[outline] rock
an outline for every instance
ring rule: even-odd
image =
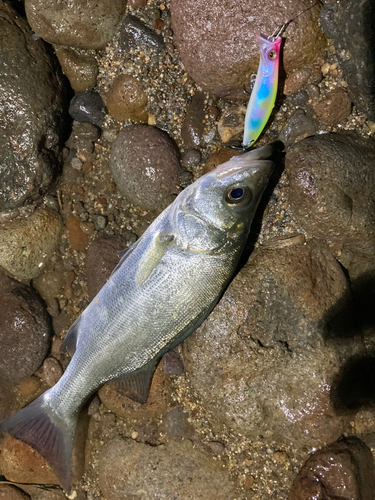
[[[181,128],[181,136],[186,147],[191,148],[196,148],[202,144],[204,130],[205,110],[205,98],[203,93],[199,92],[194,95],[188,105],[186,115]]]
[[[277,26],[281,25],[311,5],[307,2],[289,0],[281,5],[277,1],[269,0],[263,2],[261,10],[255,1],[240,0],[229,5],[225,0],[214,0],[210,2],[203,0],[172,0],[171,7],[172,26],[183,64],[194,81],[205,90],[224,98],[244,100],[243,86],[248,84],[251,74],[257,73],[259,61],[259,50],[254,33],[272,34]],[[283,64],[287,73],[313,62],[325,46],[325,39],[318,25],[319,7],[306,12],[298,18],[298,23],[287,29],[285,44],[283,48]]]
[[[188,170],[192,169],[197,166],[198,166],[202,159],[202,156],[199,150],[195,149],[189,149],[182,155],[181,162],[182,166]]]
[[[178,407],[173,409],[165,415],[163,422],[165,429],[166,434],[173,436],[177,436],[182,437],[186,439],[192,439],[197,437],[193,426],[188,421],[188,417],[186,412],[180,407]]]
[[[119,47],[126,53],[133,49],[141,48],[144,49],[152,49],[157,52],[161,52],[165,50],[165,43],[163,37],[148,27],[137,17],[131,14],[127,14],[124,19],[120,28],[119,43]]]
[[[52,256],[59,242],[62,228],[62,222],[58,213],[48,208],[42,207],[27,217],[14,219],[6,224],[0,226],[0,265],[19,280],[28,280],[37,276],[42,272],[45,265]]]
[[[303,109],[297,109],[289,118],[286,125],[282,130],[279,135],[279,140],[287,147],[293,143],[315,134],[319,128],[317,120],[306,114]]]
[[[374,14],[372,0],[364,0],[360,4],[354,0],[346,0],[340,4],[332,2],[327,2],[322,9],[320,20],[322,28],[327,35],[333,39],[338,60],[348,86],[349,95],[350,99],[360,111],[364,113],[370,121],[375,121],[375,74],[373,70],[373,38],[374,34],[372,21]]]
[[[179,162],[177,147],[171,138],[164,132],[154,127],[141,124],[124,127],[112,145],[110,163],[111,172],[119,190],[129,202],[146,209],[155,209],[160,210],[169,205],[179,191],[181,170]]]
[[[22,396],[28,398],[35,399],[40,393],[41,382],[39,378],[35,376],[24,378],[18,383],[17,388],[18,393]]]
[[[147,0],[129,0],[129,6],[134,9],[141,9],[145,8],[147,4]]]
[[[32,280],[32,286],[39,294],[47,306],[47,308],[54,307],[56,300],[66,293],[67,290],[70,286],[75,277],[75,273],[72,271],[66,271],[61,260],[55,263],[52,269],[41,274],[36,278]]]
[[[63,494],[59,488],[55,490],[51,489],[46,489],[42,486],[32,485],[28,485],[22,484],[22,488],[31,498],[31,500],[64,500]],[[82,497],[77,496],[75,500],[82,500]]]
[[[116,77],[108,94],[106,103],[109,114],[115,118],[116,120],[123,121],[131,120],[137,122],[142,122],[147,123],[148,118],[148,114],[145,108],[147,104],[148,100],[141,83],[134,77],[123,74]]]
[[[126,0],[108,0],[90,1],[82,0],[65,1],[26,0],[25,7],[27,19],[33,31],[46,41],[52,44],[92,49],[101,49],[110,41],[114,34],[118,25],[122,18],[126,7]]]
[[[51,58],[43,42],[32,40],[32,32],[26,22],[21,18],[4,2],[0,1],[0,103],[0,120],[1,124],[0,133],[0,211],[10,208],[21,206],[27,201],[38,200],[51,188],[61,169],[61,137],[65,122],[64,92],[61,74],[58,69],[57,61]]]
[[[84,232],[80,226],[80,221],[76,216],[72,215],[67,218],[66,222],[67,230],[68,228],[70,242],[72,249],[77,251],[81,251],[85,249],[88,243],[89,239],[88,235]]]
[[[0,421],[1,421],[12,414],[13,406],[14,401],[15,397],[12,385],[6,378],[0,375]]]
[[[375,152],[375,142],[372,138],[367,140],[352,132],[350,133],[330,133],[308,138],[292,146],[286,154],[286,170],[290,183],[290,206],[299,223],[309,235],[326,241],[331,245],[337,245],[338,250],[336,254],[339,258],[347,251],[357,254],[373,255],[375,247],[375,197],[373,187],[375,181],[373,163]],[[349,263],[343,263],[346,268]]]
[[[320,101],[314,105],[314,110],[319,119],[323,122],[329,125],[336,125],[341,122],[345,121],[350,114],[351,110],[351,102],[346,92],[342,89],[339,88],[327,93],[324,100]]]
[[[181,374],[185,372],[184,365],[179,353],[176,349],[167,353],[163,357],[163,367],[164,373],[171,375],[176,375]]]
[[[286,95],[292,95],[298,92],[308,84],[308,83],[317,85],[322,80],[322,76],[319,65],[307,65],[303,67],[290,73],[285,80],[284,84],[283,93]]]
[[[108,500],[117,500],[134,497],[141,499],[157,498],[161,500],[185,500],[194,498],[194,500],[226,500],[230,498],[236,498],[234,486],[227,470],[223,468],[221,463],[213,461],[211,456],[200,449],[194,448],[190,441],[177,439],[165,445],[154,447],[128,440],[117,438],[107,444],[99,455],[99,482],[103,495]]]
[[[83,141],[94,142],[98,140],[100,136],[100,129],[96,126],[91,123],[85,122],[74,121],[73,124],[72,133],[69,140],[75,141]],[[72,144],[72,147],[78,147],[79,142],[75,144]]]
[[[79,122],[88,122],[100,128],[102,127],[105,115],[105,110],[103,101],[100,95],[94,91],[87,91],[85,92],[81,92],[75,95],[70,102],[69,113],[73,119]]]
[[[18,488],[14,486],[6,484],[0,484],[0,500],[30,500],[30,497],[24,492]]]
[[[246,109],[243,105],[239,107],[233,107],[224,112],[220,119],[218,123],[218,131],[222,142],[226,143],[237,136],[243,132],[244,128],[244,122]]]
[[[0,464],[0,470],[7,480],[18,483],[47,484],[59,484],[58,479],[44,459],[34,450],[31,447],[7,434],[1,445]]]
[[[128,245],[124,239],[118,236],[112,237],[107,237],[101,236],[92,241],[87,251],[86,258],[86,271],[88,292],[90,300],[93,299],[109,278],[112,272],[120,260],[119,253],[126,250]]]
[[[60,47],[56,47],[55,51],[61,66],[63,72],[67,77],[73,90],[76,92],[81,92],[92,89],[96,85],[96,81],[98,73],[98,66],[94,57],[76,52],[75,50]]]
[[[57,383],[63,374],[63,370],[61,365],[57,359],[53,357],[48,357],[44,362],[42,366],[42,378],[46,383],[50,388]]]
[[[372,500],[375,486],[375,476],[372,455],[370,449],[357,437],[344,438],[314,453],[306,462],[295,479],[288,500],[334,500],[338,498],[345,500]]]
[[[203,174],[207,173],[223,163],[230,160],[233,156],[239,156],[243,152],[230,148],[223,148],[218,151],[212,154],[208,159],[205,165],[203,170]]]
[[[344,361],[356,353],[362,353],[364,348],[360,339],[346,339],[328,344],[325,339],[330,310],[349,289],[342,269],[325,245],[315,241],[304,245],[297,245],[281,248],[255,250],[247,263],[232,281],[220,302],[200,328],[183,343],[184,362],[195,398],[204,402],[205,409],[210,414],[214,432],[220,433],[224,425],[232,432],[249,437],[260,437],[266,442],[268,437],[276,448],[288,445],[289,441],[293,442],[293,452],[304,455],[305,446],[318,446],[338,438],[349,423],[349,416],[336,415],[331,400],[330,392],[338,371]]]
[[[0,319],[0,343],[2,347],[0,354],[0,373],[12,380],[17,381],[24,377],[32,375],[41,365],[48,351],[50,343],[50,321],[41,301],[37,295],[31,288],[16,281],[0,273],[1,306]]]

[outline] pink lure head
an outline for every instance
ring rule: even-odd
[[[257,36],[257,41],[259,46],[261,62],[266,70],[267,73],[272,72],[275,68],[277,71],[279,64],[280,53],[282,38],[279,36],[274,37],[272,36],[268,37],[262,34]]]

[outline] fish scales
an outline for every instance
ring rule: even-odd
[[[108,281],[70,329],[64,340],[63,347],[73,355],[65,373],[56,384],[33,402],[1,423],[0,429],[29,444],[45,458],[56,472],[65,491],[71,492],[71,459],[74,433],[79,410],[90,395],[108,380],[117,380],[141,399],[146,399],[154,367],[163,354],[177,345],[199,326],[215,305],[234,272],[248,235],[252,219],[273,168],[273,162],[268,160],[273,148],[266,146],[233,158],[202,177],[183,191],[175,200],[152,224],[123,257]]]

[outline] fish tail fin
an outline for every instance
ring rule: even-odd
[[[65,491],[69,494],[71,490],[71,479],[73,440],[77,419],[77,415],[73,415],[68,421],[59,417],[52,409],[46,397],[49,391],[47,391],[31,403],[16,413],[12,415],[0,423],[0,431],[7,432],[17,439],[18,439],[29,445],[43,456],[54,470]]]

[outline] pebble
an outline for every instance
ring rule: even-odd
[[[177,436],[182,437],[186,439],[193,439],[197,437],[196,433],[193,426],[188,421],[188,414],[182,409],[184,408],[177,407],[168,412],[165,416],[163,420],[163,426],[164,424],[166,434],[173,436]]]
[[[12,414],[13,406],[15,398],[13,385],[7,378],[0,375],[0,421],[1,421]]]
[[[16,278],[22,280],[29,280],[39,275],[55,251],[59,243],[62,229],[62,223],[61,218],[58,213],[48,208],[42,207],[28,217],[14,219],[6,224],[0,226],[0,265]]]
[[[237,99],[244,100],[243,85],[248,86],[249,76],[257,73],[259,61],[259,49],[254,33],[261,31],[266,34],[274,33],[275,27],[281,25],[301,11],[301,4],[299,0],[290,0],[281,4],[276,0],[269,0],[260,7],[256,0],[238,0],[229,6],[226,0],[215,0],[208,2],[204,0],[172,0],[170,5],[174,40],[179,50],[182,62],[189,76],[201,87],[205,90],[226,99]],[[298,18],[298,24],[293,24],[293,36],[287,37],[283,48],[283,65],[287,74],[305,65],[313,62],[324,49],[326,44],[325,38],[318,25],[319,7],[306,12]]]
[[[294,480],[288,500],[308,500],[341,498],[351,500],[372,500],[375,486],[375,478],[372,453],[365,443],[355,436],[343,438],[316,452],[307,460]]]
[[[194,94],[187,108],[187,111],[181,129],[181,136],[184,143],[187,148],[198,148],[202,143],[204,130],[205,112],[205,97],[203,93],[199,92]]]
[[[296,109],[289,118],[286,125],[282,130],[278,136],[280,141],[287,147],[291,145],[291,144],[307,137],[312,136],[317,132],[318,128],[318,122],[312,117],[306,114],[303,109]]]
[[[239,156],[243,152],[230,148],[221,148],[220,150],[214,153],[208,158],[206,162],[203,170],[203,174],[207,173],[215,168],[220,165],[228,161],[235,156]]]
[[[69,113],[73,119],[79,122],[88,122],[100,128],[102,127],[105,115],[105,110],[103,101],[100,95],[95,91],[87,91],[85,92],[81,92],[75,95],[70,102]]]
[[[0,354],[0,373],[11,380],[16,381],[32,375],[41,365],[48,351],[50,344],[50,324],[49,319],[41,300],[33,289],[12,279],[0,273],[1,308],[0,315],[0,343],[2,347]]]
[[[163,367],[164,373],[171,375],[176,375],[184,373],[185,371],[184,365],[180,355],[176,349],[167,353],[163,357]]]
[[[318,102],[314,106],[314,110],[318,118],[323,122],[329,125],[335,125],[346,120],[351,112],[352,104],[346,92],[339,88],[327,93],[324,99]]]
[[[72,88],[76,92],[81,92],[92,89],[96,84],[98,72],[98,66],[95,58],[92,56],[81,54],[72,49],[69,49],[56,46],[55,48],[55,52],[61,66],[63,72],[67,77]]]
[[[113,143],[111,151],[110,166],[113,177],[119,190],[129,202],[146,209],[162,210],[172,202],[179,189],[181,171],[177,148],[174,142],[166,133],[155,127],[141,124],[124,127]]]
[[[152,49],[157,52],[163,52],[165,49],[165,43],[163,37],[155,32],[155,31],[149,28],[137,17],[131,14],[127,14],[124,19],[120,28],[119,43],[120,48],[126,53],[133,49],[141,48],[144,49]]]
[[[145,108],[148,101],[142,85],[135,77],[123,74],[116,77],[108,93],[106,103],[109,114],[117,120],[122,121],[133,120],[131,121],[147,123],[148,118],[148,114]]]
[[[129,0],[129,2],[128,3],[131,8],[136,9],[141,9],[145,8],[147,4],[147,0]]]
[[[4,484],[0,484],[0,500],[30,500],[30,496],[28,495],[20,489],[12,485]]]
[[[188,149],[182,156],[181,160],[181,164],[185,169],[190,170],[199,165],[202,159],[202,155],[198,149]]]
[[[227,143],[232,139],[236,137],[243,132],[244,126],[244,121],[246,109],[243,105],[239,107],[231,108],[227,111],[223,113],[218,123],[218,131],[222,142]]]
[[[128,245],[125,239],[119,236],[109,237],[99,236],[91,243],[87,251],[86,258],[86,271],[88,292],[90,300],[92,300],[107,281],[120,259],[119,253],[127,249]]]
[[[69,234],[70,243],[73,250],[80,251],[84,250],[88,244],[89,238],[87,234],[81,229],[79,220],[76,216],[72,215],[66,219],[66,224]]]
[[[61,365],[57,359],[53,357],[49,357],[43,362],[42,369],[42,378],[46,383],[50,387],[54,386],[59,380],[63,374],[63,370]]]
[[[46,41],[52,44],[90,49],[102,49],[112,38],[125,12],[126,4],[123,0],[101,0],[89,3],[85,0],[73,0],[67,3],[62,3],[58,0],[26,0],[25,7],[27,19],[33,31]]]
[[[27,23],[12,10],[8,3],[0,2],[0,103],[0,120],[1,124],[0,149],[0,211],[22,206],[33,201],[39,201],[52,187],[61,169],[61,139],[66,123],[64,112],[65,102],[65,91],[61,74],[54,59],[41,41],[36,42],[32,38],[32,32]]]

